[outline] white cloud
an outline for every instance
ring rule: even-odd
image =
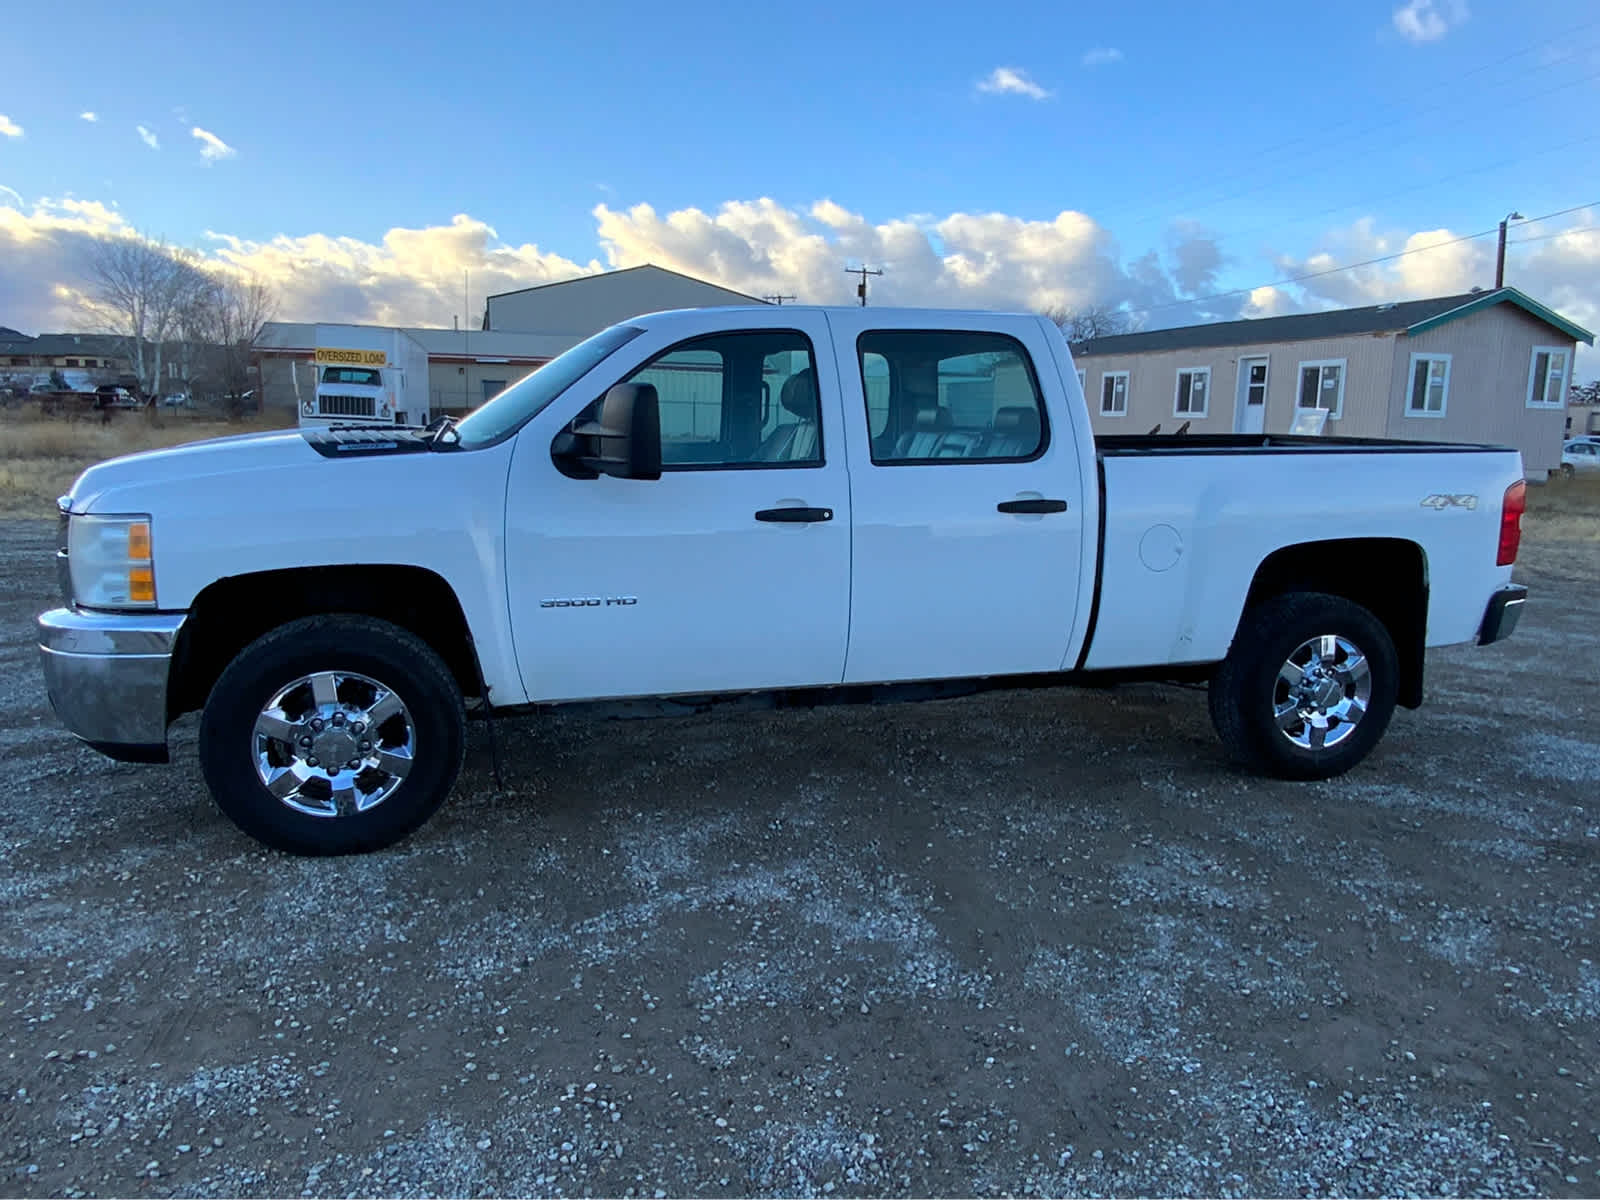
[[[80,119],[90,123],[96,123],[99,118],[97,113],[91,110],[86,110],[79,114]]]
[[[155,133],[141,124],[136,126],[137,133],[142,141],[152,150],[159,150],[160,146],[159,141]]]
[[[196,125],[191,130],[191,136],[202,143],[200,153],[203,160],[209,163],[236,156],[237,151],[215,134]]]
[[[1470,14],[1465,0],[1409,0],[1393,11],[1392,18],[1393,27],[1405,39],[1414,43],[1430,42],[1442,38],[1453,28],[1464,22]]]
[[[1293,284],[1267,285],[1217,301],[1204,298],[1229,286],[1218,274],[1229,260],[1224,243],[1198,224],[1174,225],[1163,248],[1128,258],[1109,230],[1085,213],[1068,210],[1042,220],[1000,213],[913,214],[875,221],[830,198],[798,209],[767,198],[726,203],[713,210],[659,211],[648,205],[594,207],[597,253],[586,260],[502,241],[493,226],[467,215],[423,228],[393,228],[376,241],[319,233],[252,239],[211,232],[202,257],[217,267],[255,273],[278,293],[281,319],[448,326],[460,310],[463,271],[470,271],[474,306],[486,294],[651,262],[754,295],[795,294],[805,303],[852,303],[854,280],[841,269],[849,261],[865,261],[887,272],[871,282],[872,303],[1019,310],[1125,305],[1151,327],[1465,292],[1492,283],[1494,238],[1449,244],[1458,232],[1387,230],[1368,220],[1330,231],[1305,250],[1275,254],[1269,265],[1235,266],[1257,279],[1297,275],[1412,249],[1404,258]],[[89,199],[40,200],[30,208],[18,199],[16,208],[0,203],[0,310],[7,324],[30,331],[74,328],[87,249],[95,238],[138,236],[121,211]],[[1600,211],[1599,207],[1555,221],[1529,224],[1508,259],[1508,281],[1582,325],[1600,330]],[[1600,366],[1586,349],[1577,363],[1579,378],[1590,378]]]
[[[4,114],[0,114],[0,136],[14,138],[23,137],[24,129]]]
[[[1124,55],[1120,49],[1112,47],[1097,47],[1089,50],[1081,58],[1082,65],[1089,68],[1117,63],[1123,61]]]
[[[1052,93],[1031,79],[1027,72],[1019,68],[1001,66],[996,68],[976,85],[979,92],[990,94],[1012,94],[1024,96],[1037,101],[1047,99]]]

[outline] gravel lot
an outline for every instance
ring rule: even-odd
[[[1161,686],[1007,694],[922,705],[599,723],[566,716],[501,723],[509,791],[494,789],[480,727],[452,803],[404,847],[356,860],[299,861],[258,850],[215,812],[198,777],[192,717],[174,730],[174,767],[119,766],[75,745],[46,710],[30,620],[53,600],[49,525],[0,523],[0,753],[5,761],[0,888],[0,1192],[64,1195],[1360,1193],[1600,1193],[1600,971],[1600,733],[1594,696],[1600,539],[1526,543],[1522,578],[1536,590],[1521,630],[1508,644],[1432,655],[1428,707],[1400,715],[1378,754],[1345,780],[1301,786],[1247,778],[1224,764],[1197,692]]]

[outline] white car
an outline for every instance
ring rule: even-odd
[[[1047,318],[974,312],[752,306],[649,314],[594,335],[461,420],[432,428],[312,428],[201,443],[111,461],[88,469],[62,500],[58,563],[65,604],[39,618],[48,695],[67,728],[114,758],[165,762],[169,721],[198,708],[201,768],[217,804],[263,843],[303,854],[371,850],[407,836],[443,803],[462,763],[467,699],[482,713],[620,698],[758,696],[793,704],[918,698],[1124,676],[1209,680],[1211,719],[1227,751],[1253,768],[1291,779],[1329,778],[1361,762],[1382,736],[1396,707],[1421,704],[1426,647],[1507,637],[1527,596],[1512,580],[1525,498],[1519,453],[1487,446],[1248,435],[1095,437],[1066,342]]]
[[[1578,473],[1600,470],[1600,436],[1581,436],[1567,440],[1564,444],[1561,469],[1564,476],[1570,478]]]

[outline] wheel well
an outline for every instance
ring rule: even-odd
[[[465,695],[476,696],[480,690],[478,663],[466,620],[453,590],[439,574],[416,566],[365,565],[298,568],[227,577],[208,586],[195,598],[176,647],[169,692],[169,718],[201,708],[218,676],[243,648],[272,629],[302,617],[325,614],[354,613],[386,619],[424,639],[443,659]]]
[[[1413,709],[1422,703],[1428,596],[1427,560],[1420,545],[1401,539],[1361,538],[1329,540],[1286,547],[1269,555],[1256,570],[1245,607],[1290,591],[1314,591],[1340,596],[1366,607],[1383,622],[1396,646],[1400,667],[1398,703]]]

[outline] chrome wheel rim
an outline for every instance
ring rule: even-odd
[[[1352,735],[1369,708],[1372,691],[1371,669],[1365,654],[1345,637],[1329,634],[1305,640],[1286,660],[1275,678],[1272,701],[1274,721],[1281,734],[1300,749],[1319,751],[1338,745]]]
[[[394,689],[361,673],[328,671],[302,676],[278,691],[259,712],[252,735],[253,762],[261,783],[280,803],[301,814],[322,818],[350,816],[371,810],[391,796],[404,780],[415,762],[416,728],[409,710]]]

